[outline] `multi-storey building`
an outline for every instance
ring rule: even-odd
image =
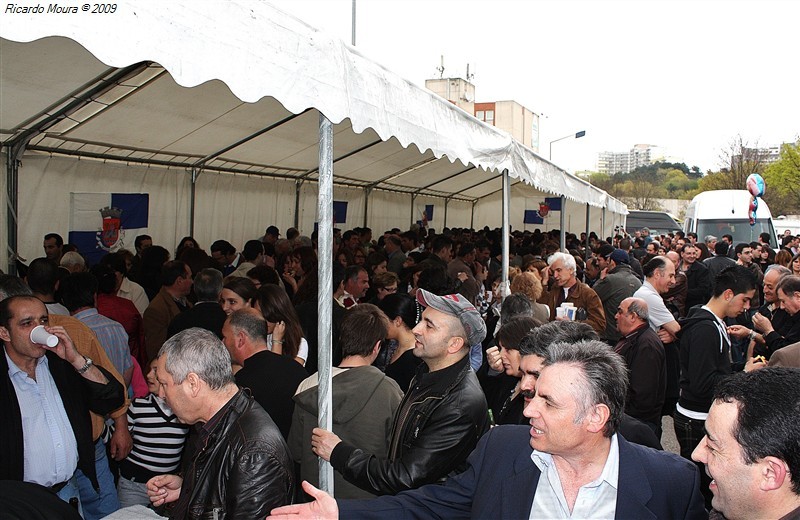
[[[517,102],[509,100],[505,101],[475,102],[475,86],[467,80],[459,78],[426,79],[425,87],[488,124],[506,131],[515,139],[537,153],[539,152],[539,123],[540,116]]]

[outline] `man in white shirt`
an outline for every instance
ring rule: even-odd
[[[274,518],[338,518],[370,518],[381,519],[398,517],[487,518],[707,518],[700,494],[698,469],[674,454],[654,451],[630,443],[616,432],[622,417],[627,381],[626,369],[622,358],[600,341],[580,341],[573,343],[555,343],[549,347],[550,359],[546,360],[536,383],[536,395],[524,410],[532,426],[498,426],[484,436],[469,458],[467,471],[449,479],[442,485],[430,485],[395,496],[385,496],[370,500],[338,501],[307,483],[302,486],[317,501],[307,504],[281,507],[272,512]]]

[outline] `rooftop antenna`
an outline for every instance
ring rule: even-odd
[[[444,59],[443,55],[440,55],[440,58],[441,62],[440,66],[436,68],[440,75],[440,79],[444,78],[443,77],[443,74],[445,69],[444,64]]]
[[[469,63],[467,63],[466,68],[466,79],[468,82],[471,81],[472,78],[474,78],[474,73],[472,74],[470,74],[470,68]]]

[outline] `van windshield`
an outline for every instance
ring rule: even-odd
[[[775,234],[771,219],[757,219],[754,226],[750,226],[749,221],[741,219],[723,219],[705,220],[697,221],[697,235],[699,240],[703,240],[706,235],[713,235],[719,239],[725,234],[729,234],[733,236],[733,245],[743,242],[751,243],[758,240],[760,234],[766,232],[770,234],[772,243],[775,239]]]

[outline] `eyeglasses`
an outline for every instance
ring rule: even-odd
[[[398,289],[397,285],[392,287],[385,287],[380,289],[384,291],[384,292],[391,293],[396,293]]]

